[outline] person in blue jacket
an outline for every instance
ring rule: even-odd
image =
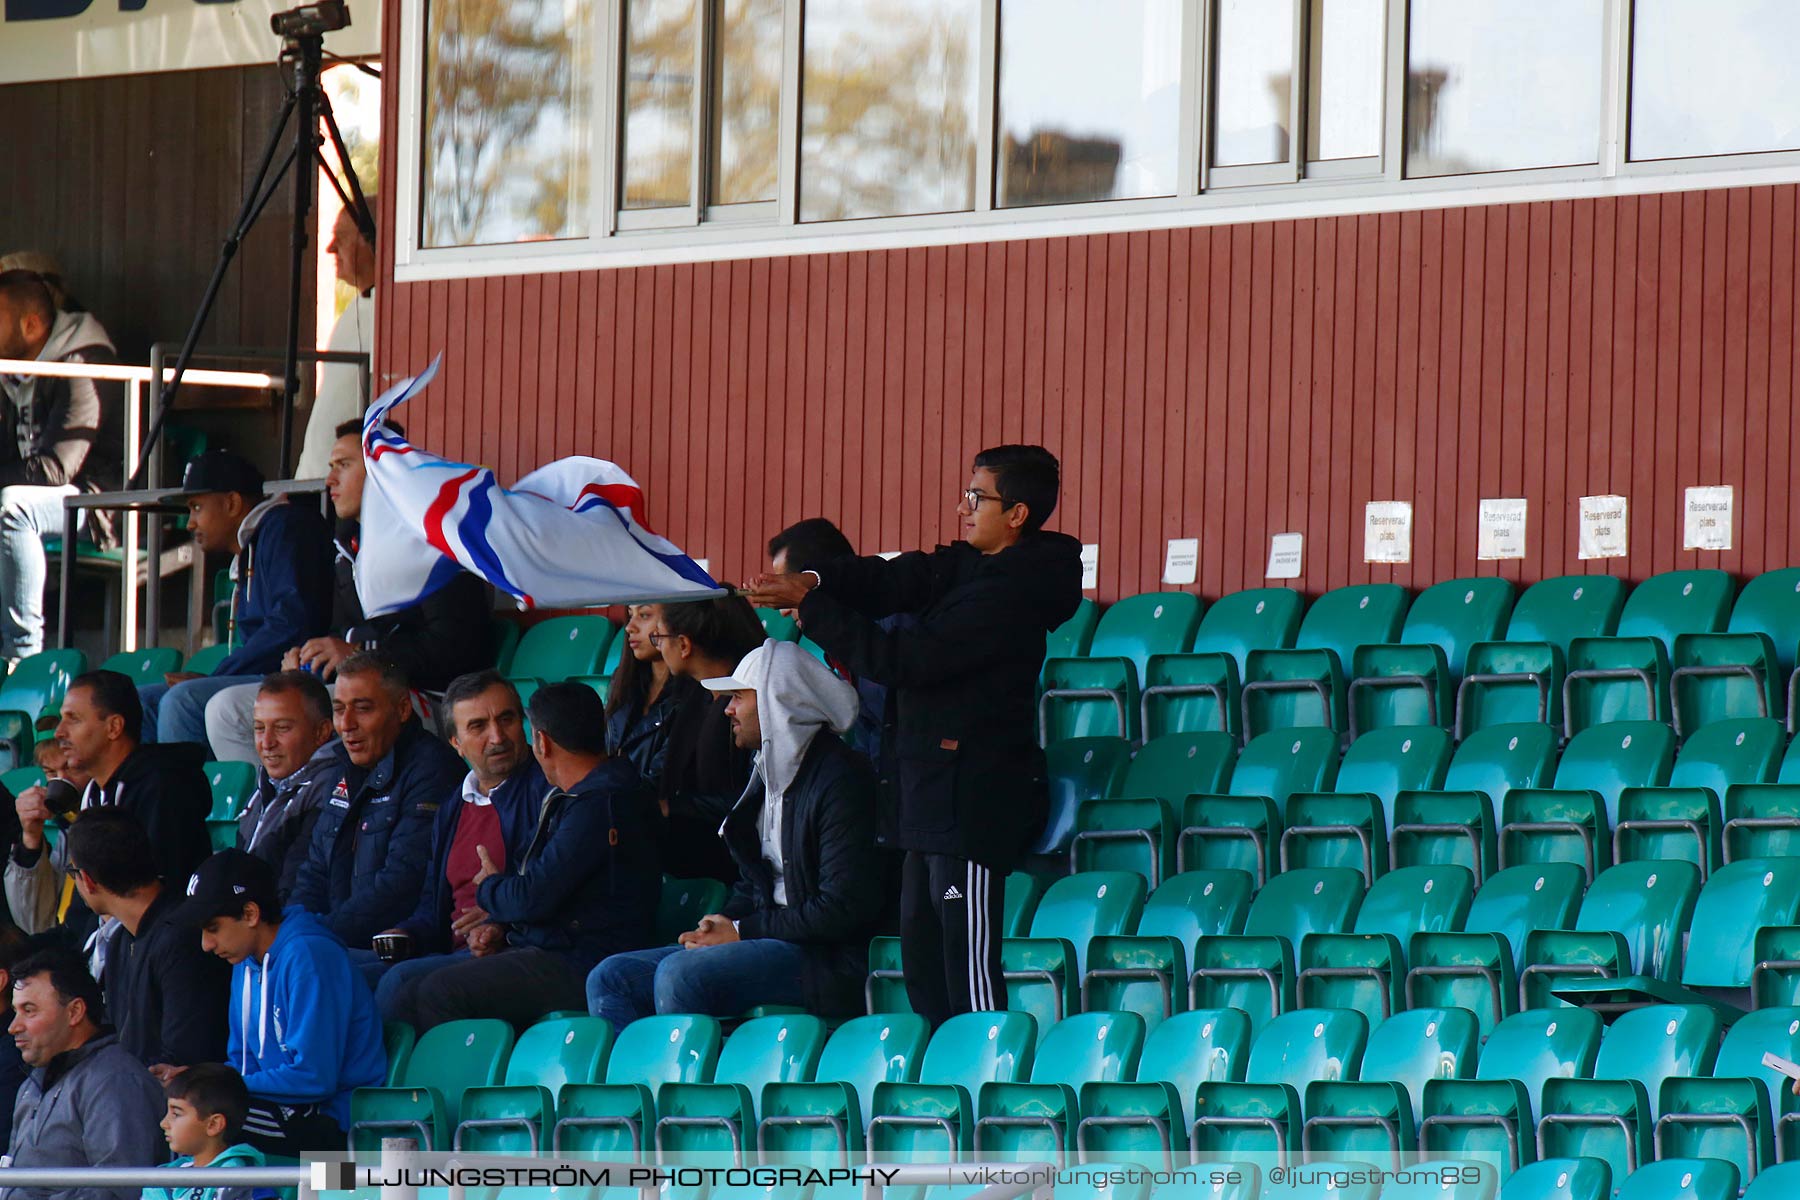
[[[385,1082],[386,1060],[381,1023],[369,988],[352,964],[344,944],[311,915],[298,908],[280,909],[275,876],[268,864],[247,852],[227,848],[206,860],[188,881],[187,898],[170,918],[200,931],[202,948],[233,964],[227,1056],[251,1095],[242,1140],[265,1154],[284,1157],[343,1148],[353,1090]]]
[[[233,585],[229,639],[232,649],[209,676],[171,671],[162,683],[142,687],[145,741],[207,743],[205,712],[207,701],[229,686],[260,682],[262,676],[280,669],[287,649],[326,631],[331,617],[334,549],[330,531],[316,506],[309,499],[264,498],[262,474],[247,460],[227,450],[210,450],[188,462],[180,490],[163,497],[165,501],[186,503],[189,529],[197,551],[230,553]]]

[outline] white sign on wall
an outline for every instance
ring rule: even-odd
[[[1405,501],[1373,501],[1366,504],[1364,561],[1368,563],[1401,564],[1411,562],[1412,504]]]
[[[1683,530],[1683,548],[1688,550],[1722,551],[1732,549],[1733,503],[1733,489],[1729,486],[1688,487],[1685,492]]]
[[[1626,497],[1616,495],[1582,496],[1579,502],[1578,547],[1579,558],[1583,560],[1627,557],[1628,551],[1628,503]]]
[[[0,84],[258,64],[275,64],[283,43],[270,29],[270,15],[295,7],[299,0],[5,0],[0,5]],[[325,50],[343,57],[361,57],[379,54],[382,9],[379,0],[348,0],[352,25],[325,35]]]
[[[1528,502],[1523,498],[1485,499],[1480,501],[1478,519],[1478,560],[1522,559],[1526,557],[1526,534]]]
[[[1302,573],[1303,547],[1303,534],[1295,532],[1285,532],[1272,535],[1268,565],[1265,574],[1269,579],[1297,579]]]
[[[1099,548],[1098,544],[1082,544],[1080,554],[1082,569],[1082,590],[1088,591],[1097,590],[1097,579]]]
[[[1197,578],[1198,539],[1172,539],[1168,541],[1162,582],[1166,584],[1179,585],[1193,584]]]

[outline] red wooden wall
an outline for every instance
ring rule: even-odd
[[[1793,414],[1797,191],[1785,186],[1293,221],[1076,238],[386,286],[380,290],[380,370],[391,379],[446,354],[442,379],[405,417],[414,436],[435,450],[488,462],[508,480],[557,455],[587,453],[620,461],[645,485],[657,526],[729,580],[757,570],[767,535],[800,516],[832,516],[866,553],[944,539],[970,455],[994,441],[1041,441],[1063,458],[1066,490],[1054,526],[1101,544],[1100,598],[1158,587],[1166,538],[1200,538],[1199,590],[1208,595],[1260,584],[1272,532],[1306,533],[1306,591],[1373,579],[1416,585],[1460,575],[1498,573],[1521,581],[1586,569],[1631,575],[1713,564],[1742,574],[1800,562],[1800,520],[1790,521],[1788,484],[1800,438]],[[1722,482],[1738,489],[1734,550],[1720,555],[1680,551],[1682,488]],[[1577,497],[1616,492],[1630,497],[1631,558],[1582,564],[1575,553]],[[1414,561],[1407,567],[1362,564],[1362,504],[1374,498],[1414,501]],[[1476,562],[1477,500],[1520,496],[1530,499],[1529,559],[1498,564]]]

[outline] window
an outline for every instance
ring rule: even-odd
[[[594,15],[590,0],[544,5],[528,0],[428,0],[426,24],[419,235],[423,246],[455,246],[583,237],[588,232],[590,205],[590,101]]]
[[[1087,0],[1002,0],[1000,10],[998,203],[1002,206],[1079,202],[1176,194],[1181,92],[1181,0],[1112,0],[1100,7]]]
[[[1386,12],[1384,0],[1311,0],[1308,67],[1307,161],[1378,160],[1382,147]]]
[[[802,79],[802,128],[799,190],[801,220],[812,221],[966,210],[975,206],[982,0],[809,0],[805,7]]]
[[[710,203],[728,205],[775,201],[777,193],[779,154],[779,120],[783,39],[783,0],[714,0],[716,30],[710,96],[709,149]]]
[[[625,12],[624,111],[621,163],[621,207],[628,210],[680,207],[690,204],[696,88],[695,65],[699,37],[694,0],[628,0]]]
[[[1796,87],[1794,48],[1800,41],[1800,7],[1787,0],[1638,0],[1633,15],[1630,158],[1653,159],[1800,149],[1800,88]]]
[[[1603,0],[1412,0],[1408,51],[1406,123],[1407,175],[1417,177],[1597,163],[1600,143]]]
[[[1297,9],[1292,0],[1219,0],[1215,30],[1216,89],[1214,103],[1213,166],[1224,167],[1287,163],[1292,160],[1291,140],[1294,116]]]

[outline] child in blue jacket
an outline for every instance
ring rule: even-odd
[[[229,1067],[206,1062],[176,1072],[163,1087],[168,1107],[160,1126],[175,1157],[168,1167],[259,1167],[266,1164],[263,1155],[253,1147],[238,1142],[251,1098],[241,1077]],[[190,1187],[146,1187],[141,1200],[264,1200],[277,1194],[271,1188],[194,1186]]]

